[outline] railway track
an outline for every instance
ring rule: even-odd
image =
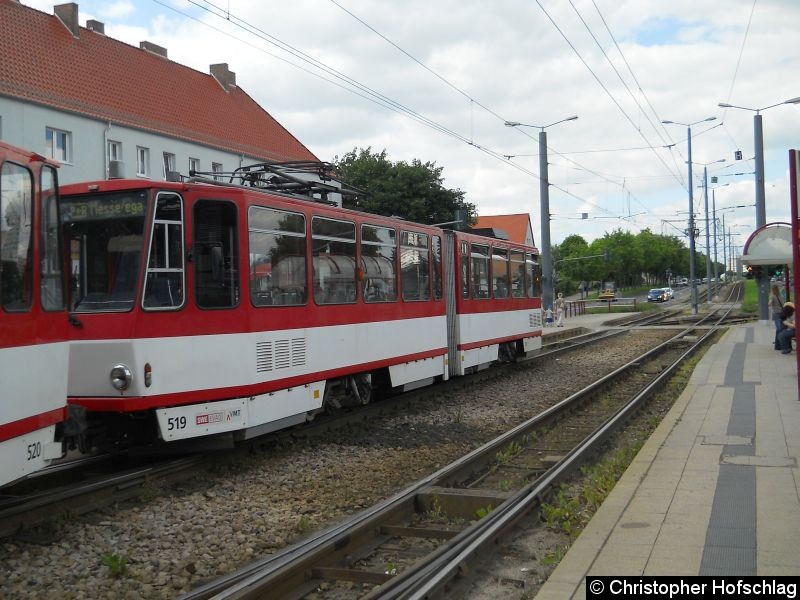
[[[518,363],[503,365],[465,377],[453,379],[433,388],[425,388],[368,405],[357,410],[321,416],[311,423],[298,428],[276,432],[230,451],[210,455],[194,454],[164,460],[144,459],[104,455],[72,461],[50,467],[19,484],[5,489],[0,497],[0,539],[23,530],[30,530],[60,514],[79,515],[137,496],[164,483],[192,477],[199,465],[218,460],[233,460],[250,451],[249,446],[278,444],[288,439],[312,438],[359,421],[366,422],[405,410],[431,393],[444,393],[470,387],[481,381],[504,377],[509,369],[524,368],[529,362],[596,344],[624,333],[630,327],[652,324],[672,317],[673,311],[661,311],[655,314],[646,314],[611,322],[613,329],[591,331],[583,329],[569,329],[548,335],[545,346],[537,353]]]
[[[688,328],[659,346],[549,409],[385,501],[336,526],[181,597],[185,600],[205,598],[313,598],[322,592],[326,598],[353,597],[410,598],[427,597],[445,589],[453,578],[468,569],[469,561],[518,520],[537,507],[542,497],[565,477],[642,404],[717,328],[707,321],[720,318],[719,310],[705,316],[706,326]]]
[[[563,336],[554,336],[543,349],[518,363],[508,364],[460,378],[455,378],[431,388],[425,388],[385,399],[354,410],[347,410],[318,416],[315,420],[300,427],[280,431],[246,442],[232,449],[212,454],[194,453],[177,457],[159,458],[156,450],[148,450],[143,457],[124,455],[101,455],[72,460],[50,466],[16,485],[5,488],[0,496],[0,539],[24,530],[28,531],[48,522],[55,516],[67,514],[73,516],[87,513],[140,495],[153,487],[191,477],[201,465],[207,468],[209,461],[235,460],[251,451],[252,446],[270,446],[289,440],[327,435],[331,430],[396,414],[425,399],[430,393],[446,393],[469,387],[479,382],[502,377],[511,369],[531,365],[530,361],[571,351],[622,334],[625,330],[607,331],[565,330]]]
[[[60,514],[79,515],[141,494],[165,481],[174,481],[192,476],[199,464],[208,464],[209,460],[233,460],[249,451],[249,447],[240,447],[230,452],[208,455],[196,454],[163,460],[143,459],[104,455],[69,462],[48,468],[18,485],[5,489],[0,499],[0,539],[21,530],[34,528]],[[436,387],[419,390],[374,403],[355,411],[346,411],[331,415],[322,415],[306,426],[282,431],[251,441],[249,445],[269,446],[289,439],[312,438],[359,421],[366,422],[402,411],[418,402],[423,402],[430,392],[445,393],[472,386],[481,381],[504,377],[509,369],[524,368],[529,362],[594,344],[601,344],[606,340],[624,333],[629,328],[669,318],[673,311],[654,313],[610,322],[614,329],[590,331],[583,329],[569,329],[546,336],[545,347],[519,363],[503,365],[462,378],[457,378]]]

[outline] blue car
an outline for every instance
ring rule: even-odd
[[[669,294],[662,288],[654,288],[649,291],[647,297],[647,302],[663,302],[669,299]]]

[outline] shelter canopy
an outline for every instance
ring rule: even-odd
[[[753,232],[745,243],[741,259],[743,264],[756,265],[777,265],[792,264],[792,229],[790,223],[777,222],[769,223]]]

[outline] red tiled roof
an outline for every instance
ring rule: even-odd
[[[318,160],[314,155],[240,88],[234,87],[227,93],[214,77],[81,27],[77,40],[58,18],[8,0],[0,0],[0,94],[101,120],[173,137],[267,160]]]
[[[474,228],[496,228],[504,231],[509,235],[509,240],[518,243],[525,243],[526,235],[530,229],[532,237],[532,231],[530,227],[530,218],[528,214],[514,214],[510,215],[501,215],[479,216]]]

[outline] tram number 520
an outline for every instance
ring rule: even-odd
[[[181,429],[185,429],[187,425],[187,420],[185,416],[181,416],[179,417],[171,417],[167,419],[167,427],[168,431],[171,431]]]
[[[36,442],[27,445],[27,462],[41,457],[42,450],[42,446],[41,442]]]

